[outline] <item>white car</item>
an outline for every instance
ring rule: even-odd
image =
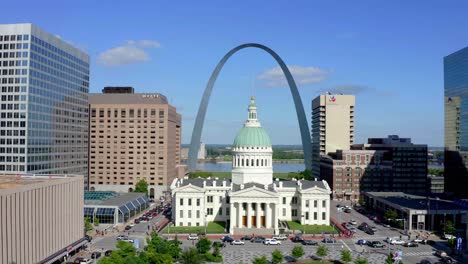
[[[393,245],[402,245],[406,242],[405,241],[398,239],[390,239],[389,243]]]
[[[444,239],[448,239],[446,240],[452,239],[456,239],[456,236],[449,234],[444,234]]]
[[[281,245],[281,242],[275,239],[267,239],[263,241],[263,244],[268,245]]]
[[[135,225],[136,224],[132,223],[128,225],[131,227],[134,227]]]
[[[118,235],[116,239],[119,240],[123,240],[129,238],[125,235]]]
[[[353,219],[350,221],[348,222],[353,225],[357,225],[357,221]]]
[[[188,235],[187,240],[198,240],[199,239],[198,235],[194,234],[189,234],[189,237]]]
[[[231,242],[231,245],[244,245],[245,244],[244,241],[239,240],[235,240]]]
[[[92,259],[88,259],[84,258],[86,259],[82,259],[80,263],[81,264],[89,264],[93,263],[93,260]]]
[[[286,235],[282,234],[281,235],[273,236],[272,239],[281,240],[287,240],[288,238]]]
[[[121,241],[132,243],[134,242],[134,240],[129,238],[124,238],[126,239],[121,239]]]

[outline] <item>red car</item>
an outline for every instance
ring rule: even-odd
[[[159,214],[156,213],[153,213],[152,216],[155,217]]]

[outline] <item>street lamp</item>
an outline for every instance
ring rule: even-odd
[[[208,225],[207,220],[207,216],[209,215],[205,214],[205,236],[207,233],[207,223]]]
[[[304,220],[305,215],[301,215],[301,217],[303,221],[302,221],[304,224],[302,225],[303,227],[303,236],[305,234],[305,219]]]

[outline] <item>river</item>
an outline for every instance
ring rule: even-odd
[[[231,162],[204,162],[202,163],[198,163],[196,168],[197,170],[206,171],[214,171],[227,172],[232,170]],[[305,165],[302,163],[278,163],[274,162],[273,165],[273,172],[293,172],[302,171],[305,169]],[[427,168],[432,168],[443,169],[443,165],[436,165],[430,164]]]
[[[198,170],[205,171],[213,171],[228,172],[232,170],[231,162],[204,162],[202,163],[197,163],[196,169]],[[305,169],[305,165],[302,163],[275,163],[274,161],[273,166],[273,172],[293,172],[302,171]]]

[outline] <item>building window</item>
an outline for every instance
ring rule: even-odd
[[[322,203],[322,208],[326,208],[326,200],[323,200]]]
[[[183,217],[183,210],[180,210],[180,214],[179,214],[182,219]]]
[[[286,197],[283,197],[283,204],[286,204]]]
[[[292,197],[292,204],[297,204],[298,199],[296,198],[298,197]]]
[[[188,210],[188,218],[191,218],[192,216],[192,211],[190,210]]]
[[[305,202],[305,206],[308,207],[309,207],[309,200],[306,200]]]
[[[309,220],[309,212],[306,212],[305,217],[306,220]]]
[[[297,209],[292,209],[291,211],[292,217],[297,217]]]
[[[230,214],[230,208],[228,208],[230,207],[226,208],[226,216],[229,216]]]
[[[317,212],[314,212],[314,220],[317,220]]]
[[[283,216],[286,216],[286,208],[283,208]]]
[[[188,200],[188,205],[191,206],[192,204],[192,200],[190,197]]]
[[[207,208],[207,215],[213,215],[213,208]]]
[[[322,212],[322,220],[326,220],[326,213],[324,212]]]
[[[317,204],[318,204],[317,200],[314,200],[314,208],[317,208]]]
[[[180,205],[183,206],[183,198],[180,198]]]
[[[200,226],[200,223],[198,222],[197,221],[196,226]]]
[[[200,206],[200,199],[197,199],[196,201],[196,205],[199,206]]]
[[[213,203],[213,196],[207,196],[207,202],[209,203]]]
[[[198,209],[196,212],[196,218],[200,218],[200,212]]]
[[[219,214],[221,217],[223,210],[222,206],[219,211]]]

